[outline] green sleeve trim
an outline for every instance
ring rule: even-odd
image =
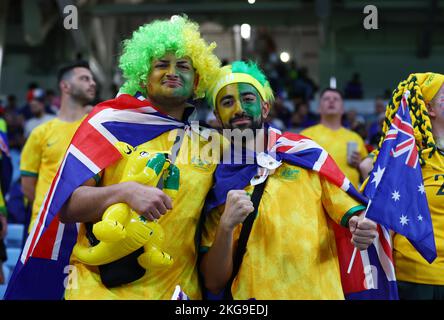
[[[342,218],[340,224],[345,227],[348,227],[348,222],[349,220],[356,212],[361,211],[366,209],[366,207],[362,205],[358,205],[358,206],[353,207],[345,213],[345,214]]]
[[[2,215],[6,217],[7,217],[7,210],[6,206],[0,206],[0,215]]]
[[[200,246],[199,252],[202,253],[207,253],[209,251],[210,247],[206,246]]]
[[[38,173],[28,171],[22,170],[20,172],[22,176],[24,176],[37,177],[38,175]]]

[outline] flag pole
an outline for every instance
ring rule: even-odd
[[[353,266],[357,251],[357,250],[356,246],[353,251],[352,257],[351,257],[348,268],[347,273],[348,274],[350,274],[351,270]],[[367,207],[364,213],[364,218],[365,218],[367,211],[371,204],[371,200],[369,200]]]

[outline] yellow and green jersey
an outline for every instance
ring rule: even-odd
[[[444,155],[436,151],[429,160],[428,154],[422,154],[427,163],[422,167],[422,173],[424,182],[424,186],[431,215],[437,253],[437,257],[432,264],[429,264],[417,251],[404,236],[397,234],[394,237],[394,256],[396,276],[398,280],[416,283],[435,285],[444,285]]]
[[[368,153],[365,147],[365,144],[362,138],[356,133],[343,127],[337,130],[333,130],[321,124],[319,124],[303,130],[300,134],[308,137],[312,139],[325,149],[329,153],[341,170],[355,187],[359,187],[360,181],[360,175],[358,170],[348,164],[347,157],[347,143],[354,142],[358,145],[357,151],[364,159]]]
[[[29,230],[31,230],[37,217],[41,205],[56,173],[73,136],[83,119],[73,122],[66,122],[56,118],[45,123],[35,128],[31,133],[24,147],[21,155],[20,166],[21,176],[37,177],[37,183],[35,189],[35,197],[32,208],[32,214],[30,222]]]
[[[346,223],[348,217],[364,208],[346,193],[314,171],[283,163],[267,180],[264,192],[259,205],[258,214],[254,222],[240,270],[232,285],[233,299],[344,299],[334,236],[330,223]],[[219,207],[213,210],[207,218],[203,230],[201,250],[205,251],[212,245],[223,208]],[[237,243],[242,225],[238,225],[234,233],[234,243]],[[251,194],[253,190],[250,185],[245,190]]]
[[[71,256],[71,263],[74,267],[75,273],[71,274],[72,286],[65,291],[65,299],[130,299],[169,300],[173,295],[176,285],[180,285],[183,291],[192,299],[200,299],[201,295],[196,264],[197,260],[197,252],[195,240],[196,229],[206,196],[213,183],[213,173],[217,164],[208,157],[205,152],[195,154],[208,142],[202,138],[198,139],[198,134],[192,131],[193,139],[186,134],[175,163],[180,170],[180,181],[178,194],[173,202],[173,208],[158,220],[164,230],[165,238],[162,250],[171,255],[174,260],[172,267],[147,272],[143,277],[131,283],[122,286],[109,289],[102,284],[97,267],[86,266],[78,261],[75,256]],[[166,151],[171,150],[176,130],[172,132],[167,132],[150,141],[143,144],[143,148],[153,152]],[[112,179],[116,165],[104,169],[100,185],[104,186],[118,183]],[[85,229],[82,224],[79,232],[78,243],[88,246],[88,241],[85,236]],[[214,159],[218,159],[218,155],[214,155]]]

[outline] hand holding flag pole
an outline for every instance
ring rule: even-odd
[[[357,252],[357,248],[355,247],[353,251],[353,252],[347,271],[347,273],[350,274],[354,261]],[[369,200],[367,207],[364,213],[363,214],[363,218],[365,218],[369,207],[371,206],[371,200]]]

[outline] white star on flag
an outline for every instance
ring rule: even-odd
[[[424,194],[425,190],[424,184],[422,184],[418,186],[418,191],[422,193],[420,194]]]
[[[378,167],[377,172],[374,172],[374,177],[372,181],[371,181],[372,183],[375,182],[375,188],[377,188],[377,187],[380,182],[385,170],[385,168],[382,168],[382,170],[378,164]]]
[[[423,219],[422,215],[418,215],[417,219],[418,217],[418,221],[423,221]]]
[[[407,224],[408,224],[409,218],[408,220],[407,216],[402,215],[400,219],[400,222],[402,225],[403,226]]]
[[[398,191],[395,190],[392,194],[392,198],[395,202],[399,200],[400,199],[400,195]]]

